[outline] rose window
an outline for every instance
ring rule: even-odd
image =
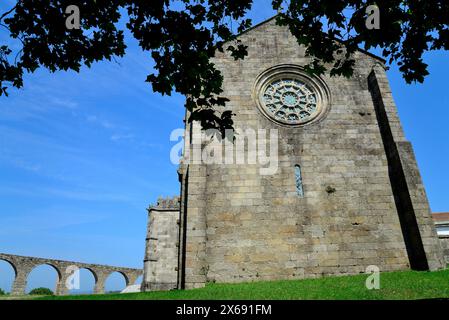
[[[318,109],[317,95],[313,90],[303,82],[298,79],[290,78],[276,80],[267,85],[265,89],[262,93],[261,101],[269,116],[280,122],[290,124],[299,124],[307,122],[316,117],[320,110]]]

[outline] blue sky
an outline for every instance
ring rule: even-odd
[[[183,127],[183,97],[176,95],[166,98],[152,92],[150,86],[144,82],[152,64],[148,54],[142,52],[131,39],[126,57],[115,62],[102,62],[77,74],[72,72],[49,74],[45,69],[25,77],[25,86],[22,90],[10,89],[10,97],[0,97],[0,252],[142,268],[147,214],[145,208],[160,195],[177,195],[179,190],[175,165],[171,164],[169,154],[174,143],[169,138],[172,130]],[[388,73],[406,136],[413,144],[431,205],[433,211],[449,211],[445,185],[449,178],[447,163],[449,156],[449,131],[446,123],[449,118],[449,94],[447,78],[449,72],[448,53],[439,52],[426,55],[431,74],[424,84],[406,85],[394,65]],[[30,278],[30,286],[53,286],[55,274],[48,266]],[[258,1],[250,14],[256,24],[273,15],[268,1]],[[0,288],[9,289],[13,273],[5,263],[0,261]],[[0,13],[11,6],[12,0],[0,2]],[[0,30],[0,43],[9,42],[6,33]],[[114,278],[112,290],[120,283],[120,278]]]

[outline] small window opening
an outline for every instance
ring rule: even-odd
[[[295,173],[296,185],[296,189],[298,197],[304,197],[304,193],[302,179],[301,168],[299,165],[295,165]]]

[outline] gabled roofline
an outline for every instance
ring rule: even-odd
[[[240,33],[236,35],[236,38],[240,37],[240,36],[250,32],[251,31],[275,19],[280,15],[278,14],[275,15],[255,25]],[[364,49],[358,48],[357,50],[360,52],[380,61],[385,65],[387,61],[383,58],[376,55]],[[343,44],[344,42],[343,40],[339,39],[338,39],[334,37],[333,40]]]
[[[240,36],[245,34],[267,23],[275,19],[280,14],[277,14],[261,22],[256,24],[257,25],[252,26],[249,28],[236,35],[236,37],[240,37]]]

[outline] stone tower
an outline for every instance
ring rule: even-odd
[[[434,270],[444,267],[442,251],[431,216],[428,202],[411,145],[405,138],[387,79],[383,60],[366,52],[359,51],[355,55],[354,77],[309,76],[302,68],[311,60],[286,27],[277,26],[273,18],[238,36],[248,48],[248,56],[242,61],[236,61],[226,53],[217,53],[214,62],[224,77],[224,96],[230,100],[227,105],[234,113],[234,127],[241,132],[275,132],[277,148],[269,151],[276,157],[276,169],[262,175],[267,163],[230,161],[222,164],[199,161],[192,154],[207,147],[207,143],[199,142],[198,124],[187,125],[185,135],[185,154],[179,170],[181,186],[177,288],[196,288],[208,282],[234,282],[301,278],[362,273],[371,265],[378,266],[382,272],[412,268],[418,270]],[[252,137],[248,137],[244,151],[249,151]],[[256,140],[268,140],[259,136]]]
[[[144,267],[144,272],[142,284],[142,291],[168,290],[177,288],[178,254],[179,220],[179,197],[171,198],[159,198],[157,204],[148,208],[148,221]]]

